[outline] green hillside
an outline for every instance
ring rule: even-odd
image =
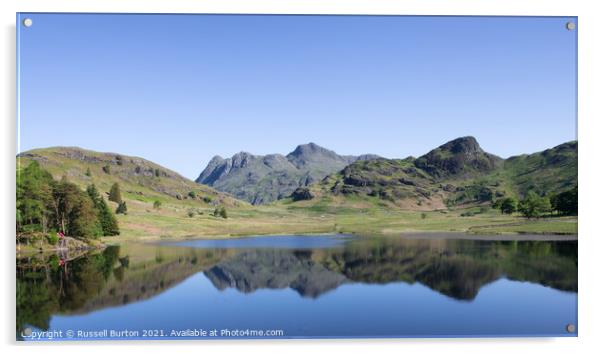
[[[101,191],[108,192],[114,183],[119,183],[123,194],[129,199],[151,202],[155,200],[166,201],[173,199],[188,201],[190,205],[201,205],[224,204],[228,206],[239,206],[245,203],[223,193],[206,186],[197,184],[169,169],[139,157],[135,157],[112,153],[97,152],[76,147],[55,147],[25,151],[17,156],[17,164],[26,164],[32,160],[38,161],[42,167],[50,172],[56,180],[66,176],[68,180],[84,188],[88,185],[93,184]]]
[[[35,160],[58,181],[64,176],[83,190],[89,185],[94,184],[106,201],[112,184],[119,183],[122,197],[127,205],[127,214],[117,214],[121,235],[105,238],[110,242],[131,238],[144,239],[215,236],[229,236],[257,234],[310,233],[330,232],[334,230],[333,217],[323,217],[314,213],[294,212],[281,208],[270,206],[256,207],[210,187],[196,183],[162,166],[141,158],[112,153],[97,152],[74,147],[56,147],[26,151],[17,156],[17,170],[23,168]],[[216,209],[224,207],[227,211],[227,218],[214,215]],[[107,201],[113,212],[117,209],[118,203]]]
[[[408,210],[445,210],[449,208],[464,208],[479,205],[487,205],[498,199],[506,197],[523,198],[528,191],[533,191],[539,195],[548,196],[569,190],[577,185],[577,142],[569,142],[541,152],[509,158],[505,160],[483,151],[473,137],[463,137],[449,142],[416,159],[411,157],[404,159],[379,159],[364,161],[356,161],[338,172],[309,187],[307,192],[297,191],[292,200],[314,199],[314,204],[328,200],[339,205],[358,206],[378,205],[384,207]]]

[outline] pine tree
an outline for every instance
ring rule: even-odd
[[[114,183],[111,188],[109,194],[109,200],[115,202],[119,204],[122,202],[121,192],[120,191],[120,187],[118,183]]]
[[[116,210],[116,214],[122,214],[126,215],[127,213],[127,207],[125,201],[124,201],[120,203],[119,204]]]
[[[117,220],[107,205],[104,199],[100,195],[97,190],[94,184],[87,187],[87,192],[93,202],[97,212],[103,235],[106,236],[112,236],[119,235],[120,233],[118,225]]]
[[[86,191],[89,196],[95,205],[96,206],[98,201],[100,198],[99,192],[93,183],[86,188]]]
[[[119,235],[120,232],[117,220],[115,216],[107,205],[104,199],[101,197],[99,201],[97,209],[98,211],[99,220],[101,224],[104,236],[112,236]]]

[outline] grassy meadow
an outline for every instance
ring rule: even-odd
[[[466,232],[478,234],[577,234],[577,217],[560,217],[533,219],[528,219],[518,215],[504,215],[497,210],[478,207],[454,210],[428,211],[423,212],[404,210],[396,210],[363,204],[351,206],[323,203],[292,203],[287,201],[264,206],[249,206],[228,209],[228,219],[213,216],[213,208],[205,207],[193,207],[189,204],[180,202],[167,202],[159,209],[154,209],[152,203],[131,199],[128,203],[128,215],[117,215],[122,230],[121,235],[102,239],[109,242],[125,240],[146,240],[192,238],[235,237],[249,235],[344,233],[367,235],[399,235],[412,232]]]

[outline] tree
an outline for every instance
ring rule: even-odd
[[[83,192],[78,190],[77,197],[74,199],[75,203],[74,207],[68,217],[68,225],[69,234],[72,236],[88,238],[96,238],[103,235],[102,225],[100,223],[97,212],[91,199]]]
[[[126,215],[127,213],[127,206],[125,201],[122,201],[118,206],[116,210],[116,214],[122,214]]]
[[[115,236],[120,234],[120,231],[117,220],[115,216],[107,205],[103,197],[101,197],[98,203],[97,207],[99,220],[103,231],[103,236]]]
[[[71,231],[71,226],[76,210],[80,205],[81,197],[79,188],[75,185],[67,181],[66,177],[63,177],[55,186],[53,189],[53,200],[52,204],[56,220],[57,229],[62,231],[67,235],[76,235]],[[82,231],[81,227],[78,231]],[[77,236],[85,236],[81,234]]]
[[[509,197],[503,199],[499,207],[500,211],[504,214],[511,214],[517,211],[518,206],[518,202],[513,198]]]
[[[114,183],[111,188],[109,194],[109,200],[115,202],[119,204],[122,202],[121,192],[120,191],[120,187],[118,183]]]
[[[551,201],[552,209],[557,211],[560,215],[577,215],[578,211],[578,191],[576,186],[570,190],[560,193],[552,197],[550,201]]]
[[[85,175],[89,177],[91,177],[91,171],[89,167],[86,169]]]
[[[101,198],[99,193],[95,185],[93,183],[86,188],[86,191],[89,196],[93,202],[95,205],[100,198]]]
[[[99,220],[102,230],[104,236],[112,236],[119,235],[120,233],[117,220],[115,216],[107,205],[104,199],[98,192],[94,184],[87,187],[87,192],[93,203],[97,211]]]
[[[523,200],[519,203],[518,207],[518,211],[528,218],[539,217],[546,213],[551,211],[551,206],[549,198],[538,196],[534,191],[529,191]]]
[[[160,209],[162,205],[162,202],[159,200],[155,200],[153,204],[153,208],[156,209]]]

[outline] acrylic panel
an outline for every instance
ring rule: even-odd
[[[17,340],[36,341],[452,337],[502,337],[577,336],[577,17],[260,15],[21,13],[17,14],[18,128],[16,238]]]

